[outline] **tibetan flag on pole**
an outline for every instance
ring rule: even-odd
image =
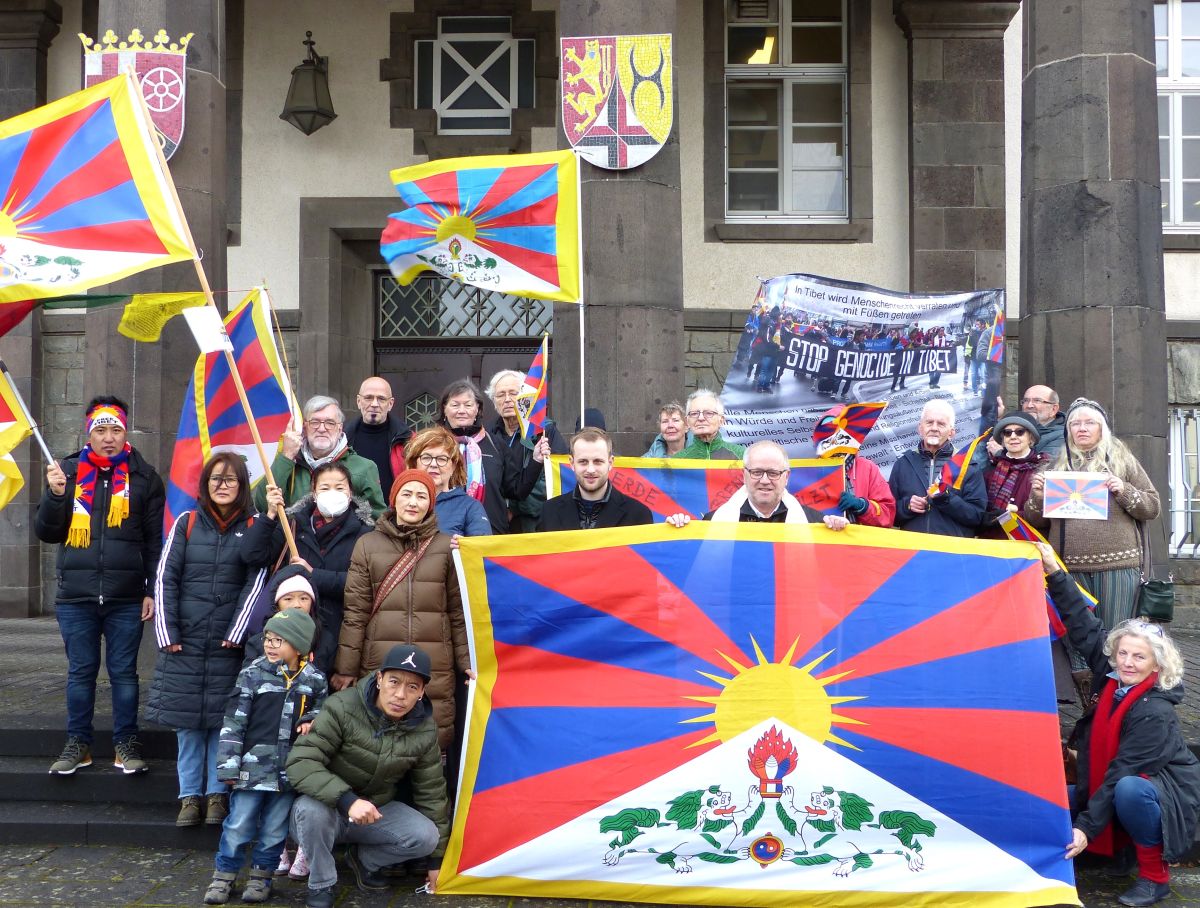
[[[170,177],[160,164],[138,86],[128,74],[107,81],[0,123],[0,323],[8,306],[29,308],[28,301],[77,293],[153,267],[194,258],[186,227],[172,200]]]
[[[33,429],[25,414],[16,391],[9,383],[7,369],[0,371],[0,455],[6,455],[32,434]]]
[[[1071,832],[1039,558],[1032,547],[853,526],[838,534],[823,526],[693,523],[679,530],[664,526],[462,539],[460,575],[478,678],[473,685],[455,823],[438,882],[439,894],[561,898],[729,906],[965,906],[995,908],[1079,903],[1064,846]]]
[[[990,335],[989,348],[987,358],[989,362],[998,364],[1003,363],[1006,331],[1004,311],[998,308]]]
[[[544,432],[547,415],[548,373],[549,352],[548,347],[548,335],[546,335],[528,370],[516,403],[516,410],[523,438],[531,440],[536,436]]]
[[[263,475],[263,466],[255,453],[251,433],[223,353],[208,353],[197,358],[191,381],[185,396],[167,488],[167,502],[164,531],[168,530],[182,512],[194,506],[202,466],[213,451],[232,450],[243,455],[253,483]],[[299,411],[276,345],[265,290],[254,290],[223,320],[233,348],[233,353],[269,460],[275,456],[278,439]]]
[[[939,482],[937,486],[929,490],[930,494],[943,493],[951,488],[961,489],[963,485],[979,444],[992,435],[989,431],[980,435],[967,445],[954,453],[949,461],[943,465]]]
[[[686,513],[696,518],[721,506],[744,485],[741,461],[616,457],[610,475],[613,487],[643,503],[650,509],[657,524],[673,514]],[[798,459],[789,461],[788,490],[800,503],[827,514],[841,514],[836,505],[846,483],[841,459]],[[546,462],[546,498],[573,491],[577,482],[568,455],[552,455]]]
[[[0,510],[7,506],[25,485],[24,478],[11,454],[5,453],[0,456]]]
[[[488,290],[526,297],[576,302],[581,293],[578,160],[572,150],[521,155],[486,156],[439,160],[391,171],[391,179],[408,209],[390,216],[381,238],[381,252],[399,283],[406,286],[425,270]]]

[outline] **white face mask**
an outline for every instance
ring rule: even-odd
[[[339,516],[347,510],[351,497],[344,492],[335,489],[321,491],[315,495],[315,502],[318,509],[324,517],[331,518]]]

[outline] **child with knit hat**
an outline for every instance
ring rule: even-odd
[[[215,862],[215,872],[204,898],[205,904],[225,904],[241,867],[247,845],[254,841],[249,878],[241,896],[243,902],[263,903],[271,896],[272,878],[286,838],[291,805],[295,795],[287,780],[286,758],[297,735],[307,733],[327,694],[326,678],[308,659],[317,625],[304,608],[285,608],[267,620],[263,634],[263,655],[244,667],[238,677],[236,694],[223,720],[218,755],[218,779],[234,787]],[[278,598],[290,592],[305,593],[296,582]]]

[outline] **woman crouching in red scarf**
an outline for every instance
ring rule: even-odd
[[[1093,670],[1093,704],[1078,723],[1078,780],[1071,797],[1073,840],[1067,845],[1065,857],[1071,859],[1085,850],[1120,859],[1132,843],[1138,871],[1136,883],[1118,897],[1123,906],[1150,906],[1170,895],[1168,861],[1178,861],[1192,845],[1200,811],[1200,763],[1185,744],[1174,707],[1183,700],[1183,663],[1177,648],[1160,625],[1134,619],[1120,623],[1108,633],[1091,611],[1069,575],[1059,569],[1050,545],[1039,543],[1050,594],[1062,615],[1072,643]]]

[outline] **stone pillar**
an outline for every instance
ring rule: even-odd
[[[1114,431],[1132,447],[1167,504],[1167,408],[1166,343],[1152,3],[1079,2],[1075,0],[1026,0],[1024,15],[1022,146],[1020,383],[1052,385],[1065,404],[1082,394],[1107,407]]]
[[[681,396],[684,387],[683,300],[679,153],[677,125],[663,148],[648,163],[628,171],[609,171],[582,163],[582,203],[586,338],[586,406],[601,409],[618,454],[641,454],[661,403]],[[562,36],[675,33],[676,0],[561,0],[558,25]],[[551,414],[568,435],[579,412],[579,336],[578,307],[556,303],[551,380]],[[559,125],[559,145],[569,147]]]
[[[198,248],[209,283],[216,291],[226,288],[226,126],[224,64],[226,49],[224,0],[99,0],[98,31],[112,30],[124,39],[135,28],[150,37],[163,27],[174,42],[190,32],[194,34],[187,51],[185,127],[181,143],[168,164]],[[168,474],[182,400],[198,350],[182,318],[170,321],[158,344],[136,343],[115,332],[121,313],[111,309],[87,314],[88,369],[95,393],[111,393],[125,398],[131,407],[131,441],[164,476]],[[179,263],[133,276],[108,289],[112,292],[196,291],[200,286],[192,263]],[[218,294],[218,303],[224,310],[227,300]]]
[[[1003,287],[1005,282],[1004,107],[1003,34],[1020,4],[1014,0],[894,0],[895,17],[909,40],[910,116],[910,211],[911,287],[913,291],[947,291]]]
[[[62,10],[57,0],[8,0],[0,10],[0,121],[47,103],[47,50],[62,21]],[[0,617],[26,617],[41,613],[40,578],[40,547],[32,531],[32,519],[43,483],[44,468],[34,440],[20,445],[12,454],[27,483],[22,491],[0,514]],[[36,313],[0,340],[0,353],[16,380],[18,389],[37,416],[42,360],[38,317]]]

